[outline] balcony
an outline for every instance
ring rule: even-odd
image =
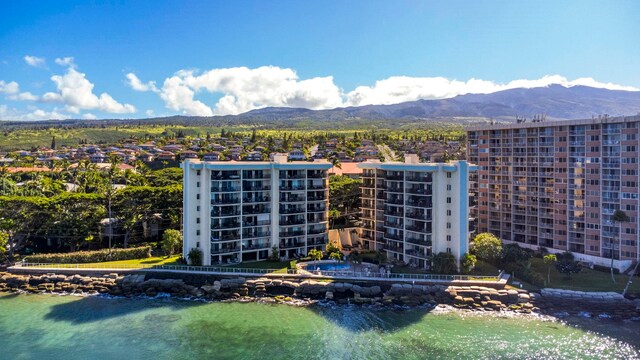
[[[303,185],[282,185],[279,187],[280,191],[299,191],[306,190],[306,187]]]
[[[229,229],[236,228],[240,227],[240,222],[234,221],[232,222],[227,222],[215,223],[217,222],[212,223],[211,228],[215,230],[225,229]]]
[[[262,232],[243,232],[243,236],[241,237],[244,239],[257,238],[270,237],[272,232],[266,231]]]
[[[299,206],[297,207],[280,207],[279,212],[281,214],[296,214],[305,213],[306,211],[304,207]]]
[[[243,198],[243,203],[247,204],[250,203],[262,203],[269,202],[271,201],[269,196],[261,196],[257,197],[251,197]]]
[[[238,216],[241,214],[240,211],[234,210],[236,211],[223,211],[217,210],[221,208],[214,208],[213,212],[212,210],[211,213],[211,217],[225,217]]]
[[[215,198],[211,200],[211,204],[213,205],[232,204],[237,204],[240,202],[240,198],[238,197],[227,197],[223,198]]]
[[[432,246],[432,243],[429,239],[429,241],[419,238],[406,237],[406,242],[417,245],[424,246],[428,246],[428,247]]]
[[[293,241],[291,242],[280,242],[280,244],[279,248],[282,249],[290,249],[304,247],[306,246],[304,241]]]
[[[279,236],[282,238],[290,237],[303,236],[305,235],[304,231],[298,230],[300,231],[281,231],[279,232]]]
[[[212,255],[217,254],[231,253],[240,251],[240,247],[235,246],[237,247],[232,247],[214,248],[211,249],[211,253]]]
[[[424,251],[420,251],[412,249],[405,251],[405,254],[410,256],[417,257],[425,259],[430,259],[430,255],[429,257]]]
[[[213,187],[210,189],[212,193],[222,193],[235,192],[239,192],[240,187]]]
[[[305,197],[303,196],[287,196],[289,197],[284,196],[282,197],[280,197],[280,202],[287,203],[305,202]]]

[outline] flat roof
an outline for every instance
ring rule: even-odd
[[[466,131],[500,130],[529,128],[552,127],[579,125],[588,125],[603,124],[627,122],[640,122],[640,115],[635,115],[631,116],[610,117],[606,116],[594,117],[590,119],[562,120],[544,121],[534,122],[530,121],[521,123],[508,123],[510,124],[501,123],[470,126],[465,128]]]

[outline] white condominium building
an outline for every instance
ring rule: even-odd
[[[287,162],[287,154],[277,154],[271,162],[250,162],[206,162],[188,159],[182,164],[184,175],[184,259],[192,248],[202,249],[204,265],[225,264],[268,259],[274,249],[280,258],[291,258],[307,255],[310,249],[324,250],[328,240],[328,188],[327,171],[332,167],[327,161],[305,162]]]
[[[358,164],[363,170],[362,200],[363,248],[386,251],[388,260],[402,262],[426,269],[430,268],[432,255],[442,252],[452,253],[458,261],[467,252],[470,233],[473,232],[472,220],[469,216],[470,203],[469,190],[469,172],[477,169],[476,165],[471,165],[464,161],[456,161],[448,163],[420,163],[416,155],[405,155],[405,162],[381,162],[373,160]]]

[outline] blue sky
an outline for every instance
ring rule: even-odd
[[[206,115],[239,113],[264,106],[292,106],[318,109],[345,106],[449,97],[469,92],[484,93],[520,86],[530,87],[558,83],[568,86],[579,84],[630,90],[640,89],[640,2],[636,1],[217,1],[0,1],[0,119],[89,118],[136,118],[180,114]]]

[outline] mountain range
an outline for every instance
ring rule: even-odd
[[[76,119],[34,122],[0,121],[0,126],[19,127],[45,126],[50,125],[91,126],[145,121],[145,123],[170,124],[232,126],[236,124],[262,125],[263,127],[280,128],[287,127],[332,128],[343,126],[373,126],[377,124],[396,126],[409,123],[419,124],[424,121],[465,124],[474,122],[501,121],[515,121],[517,117],[530,119],[536,116],[545,115],[548,120],[582,119],[606,114],[610,116],[635,115],[640,114],[640,91],[627,91],[579,86],[565,87],[561,85],[551,85],[546,87],[509,89],[488,94],[468,94],[446,99],[420,100],[388,105],[369,105],[320,110],[314,110],[299,108],[269,107],[253,110],[242,114],[206,117],[176,115],[168,117],[144,119],[118,119],[86,120]]]
[[[451,118],[487,118],[499,120],[515,121],[516,116],[527,118],[544,114],[549,119],[582,119],[607,114],[611,116],[632,115],[640,114],[640,91],[632,91],[612,90],[582,86],[565,87],[561,85],[551,85],[546,87],[510,89],[488,94],[466,94],[447,99],[413,101],[390,105],[370,105],[322,110],[314,110],[290,108],[265,108],[251,111],[236,116],[241,118],[290,119],[330,120],[351,119],[391,119],[412,118],[416,119]]]

